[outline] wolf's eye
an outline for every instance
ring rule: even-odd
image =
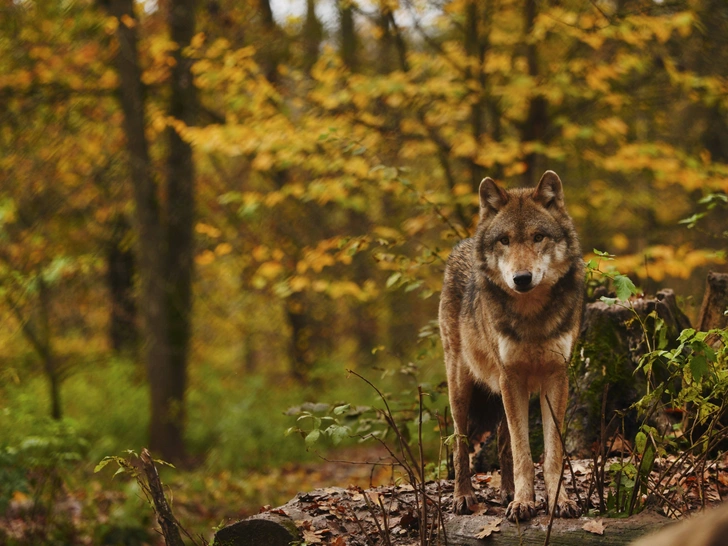
[[[505,236],[506,237],[503,237],[498,241],[502,244],[506,246],[509,245],[509,237]]]
[[[538,243],[539,242],[543,241],[545,235],[538,233],[534,236],[534,241]]]

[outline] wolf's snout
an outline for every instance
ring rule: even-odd
[[[517,271],[513,277],[513,281],[517,290],[523,292],[530,290],[532,279],[532,275],[530,271]]]

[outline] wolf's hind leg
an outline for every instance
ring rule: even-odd
[[[566,374],[553,376],[543,385],[540,396],[544,437],[544,477],[548,500],[549,512],[553,509],[556,502],[555,515],[559,517],[575,518],[580,516],[581,511],[577,503],[569,499],[563,482],[557,498],[556,491],[559,487],[558,483],[562,476],[563,468],[563,453],[561,441],[558,434],[563,425],[568,395],[568,380]]]
[[[504,417],[498,426],[497,436],[499,461],[501,473],[501,501],[504,506],[513,501],[515,491],[513,471],[513,459],[507,421]]]
[[[461,373],[458,378],[449,372],[448,376],[450,405],[454,423],[455,440],[454,459],[455,480],[454,499],[454,511],[458,514],[466,514],[471,513],[470,507],[477,503],[471,480],[467,433],[468,429],[468,410],[470,405],[473,388],[472,380]]]

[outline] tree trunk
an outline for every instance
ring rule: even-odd
[[[285,300],[286,308],[286,312],[291,330],[290,347],[290,358],[291,374],[294,379],[300,383],[305,383],[313,361],[312,353],[310,345],[311,341],[311,330],[305,297],[302,293],[298,292],[291,295]]]
[[[38,343],[38,347],[40,355],[43,360],[44,367],[49,383],[50,405],[52,419],[59,420],[62,418],[62,408],[60,387],[61,381],[57,360],[52,348],[51,343],[50,318],[49,320],[50,305],[48,288],[43,278],[42,274],[38,275],[39,309],[39,326],[36,332]]]
[[[528,116],[521,130],[521,139],[523,143],[540,141],[544,139],[548,122],[547,113],[547,104],[543,96],[535,96],[530,99]],[[523,175],[524,186],[534,186],[539,179],[539,173],[545,168],[541,163],[541,158],[539,154],[532,152],[525,156],[526,169]],[[529,74],[535,81],[539,75],[538,68],[538,60],[537,45],[529,42],[526,47],[526,52]],[[536,0],[526,0],[524,31],[526,39],[531,34],[536,17]]]
[[[167,167],[167,195],[166,272],[167,292],[166,309],[168,324],[169,368],[159,380],[158,390],[163,392],[167,406],[164,422],[158,424],[160,437],[156,442],[154,434],[150,440],[153,448],[164,448],[171,458],[178,460],[184,456],[183,434],[185,418],[184,401],[187,379],[187,365],[189,352],[194,239],[193,228],[195,211],[194,194],[195,171],[191,146],[183,140],[175,129],[168,128],[169,145]],[[194,124],[196,116],[196,93],[191,72],[192,60],[183,56],[183,50],[188,47],[195,31],[195,0],[173,0],[168,16],[171,38],[178,46],[174,53],[175,63],[172,71],[169,115],[188,126]]]
[[[113,220],[112,232],[107,249],[107,280],[111,303],[111,308],[109,326],[109,338],[112,349],[117,353],[134,354],[139,346],[139,332],[136,321],[137,311],[133,284],[136,267],[133,250],[127,245],[131,229],[125,216],[120,215]]]
[[[357,51],[357,37],[354,22],[352,5],[348,2],[338,2],[339,15],[340,19],[340,54],[345,66],[353,72],[357,70],[358,66],[356,53]]]
[[[150,447],[165,459],[178,462],[184,455],[183,441],[185,374],[189,332],[189,287],[191,276],[191,220],[193,208],[192,191],[192,163],[189,148],[176,134],[170,136],[170,159],[168,191],[169,209],[167,216],[169,223],[165,232],[145,134],[144,92],[139,64],[136,30],[139,25],[123,23],[134,18],[133,0],[111,0],[110,12],[120,20],[117,30],[119,49],[116,61],[120,80],[120,99],[123,113],[135,205],[135,222],[137,231],[140,279],[145,338],[145,356],[151,398]],[[194,98],[188,63],[180,59],[173,73],[173,86],[170,113],[188,122],[190,95]],[[177,55],[186,46],[193,31],[194,14],[190,3],[172,2],[170,18],[173,39],[177,39],[180,46]]]
[[[23,315],[17,302],[6,292],[3,297],[19,323],[23,333],[28,341],[34,348],[41,360],[48,383],[51,418],[58,420],[62,419],[62,409],[60,388],[61,380],[57,360],[52,350],[49,314],[49,296],[47,286],[42,276],[42,272],[38,272],[37,277],[39,300],[39,310],[37,320],[33,320]]]
[[[481,13],[479,9],[483,6],[488,9],[488,3],[482,3],[475,0],[471,0],[466,9],[465,48],[468,56],[476,59],[476,70],[468,70],[468,77],[477,81],[480,95],[477,100],[472,103],[470,115],[471,133],[476,143],[479,143],[483,130],[483,122],[485,75],[483,68],[483,63],[488,44],[488,38],[487,31],[481,34],[481,27],[489,25],[489,14],[485,11]],[[479,189],[479,185],[485,174],[483,167],[471,160],[468,164],[470,173],[472,191],[477,194]],[[473,214],[478,211],[467,211]]]
[[[267,80],[272,83],[277,82],[278,78],[277,65],[280,55],[280,43],[281,35],[274,19],[270,2],[270,0],[259,0],[259,13],[261,18],[264,35],[263,43],[259,45],[259,55],[261,68]]]
[[[311,69],[318,59],[323,32],[321,23],[317,17],[315,10],[316,4],[316,0],[307,0],[307,11],[305,23],[303,27],[303,41],[304,47],[303,68],[306,73],[310,73]]]

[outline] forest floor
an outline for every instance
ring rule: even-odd
[[[585,515],[578,519],[557,521],[554,527],[553,544],[577,543],[588,535],[612,535],[615,544],[626,544],[635,537],[722,501],[728,493],[727,460],[714,461],[703,469],[673,466],[673,459],[658,459],[647,479],[649,495],[638,492],[633,496],[634,489],[622,490],[620,508],[614,481],[605,483],[601,502],[591,460],[574,460],[564,474],[564,484],[570,498],[579,501]],[[262,512],[291,517],[306,544],[328,544],[336,546],[368,546],[382,544],[401,546],[420,544],[421,490],[417,491],[410,484],[386,485],[365,489],[361,486],[335,487],[330,484],[342,483],[343,475],[357,466],[342,464],[327,467],[331,477],[327,487],[301,493],[279,508],[263,507]],[[542,545],[551,518],[546,509],[542,467],[536,463],[536,496],[539,512],[533,521],[518,526],[505,520],[505,509],[500,502],[500,475],[499,471],[473,475],[473,483],[479,503],[474,509],[474,518],[457,517],[452,514],[453,500],[453,482],[449,480],[429,481],[425,484],[429,512],[427,532],[429,544],[471,544],[498,532],[499,540],[512,539],[503,544],[522,543],[523,533],[530,533],[528,544],[535,540]],[[605,467],[607,479],[618,477],[609,467],[625,464],[618,456],[607,460]],[[569,540],[566,534],[578,534]],[[704,480],[698,479],[702,471]],[[449,541],[442,541],[449,534]]]
[[[356,546],[377,544],[408,545],[419,539],[419,512],[414,490],[405,480],[400,470],[387,465],[375,466],[371,462],[382,461],[386,455],[369,446],[355,446],[332,452],[318,462],[286,465],[266,471],[208,474],[201,469],[196,471],[166,470],[162,475],[176,517],[197,545],[210,543],[216,530],[257,513],[274,512],[286,513],[294,519],[307,544],[327,544]],[[152,510],[134,480],[89,473],[64,482],[52,503],[42,503],[18,492],[0,520],[0,543],[12,545],[37,544],[125,544],[131,546],[162,545]],[[719,502],[728,495],[728,458],[710,462],[702,470],[686,467],[665,477],[670,460],[658,459],[649,479],[654,485],[660,481],[659,494],[638,495],[635,507],[664,515],[665,523]],[[603,513],[599,515],[599,497],[592,474],[593,461],[575,459],[564,474],[564,483],[570,498],[585,503],[588,496],[590,519],[576,520],[580,529],[595,517],[601,518],[592,532],[606,532],[626,515],[606,506],[609,483],[605,484]],[[499,501],[500,474],[496,471],[472,476],[479,502],[475,514],[486,517],[484,529],[463,531],[469,533],[498,532],[512,526],[504,517],[504,508]],[[429,505],[430,515],[440,512],[445,524],[452,520],[452,480],[426,482],[427,496],[435,501]],[[548,523],[544,502],[543,476],[541,466],[536,464],[536,497],[541,507],[536,522],[542,527]],[[620,463],[619,457],[607,460],[607,483],[614,473],[609,471],[610,465]],[[383,533],[388,534],[389,542],[384,542]]]

